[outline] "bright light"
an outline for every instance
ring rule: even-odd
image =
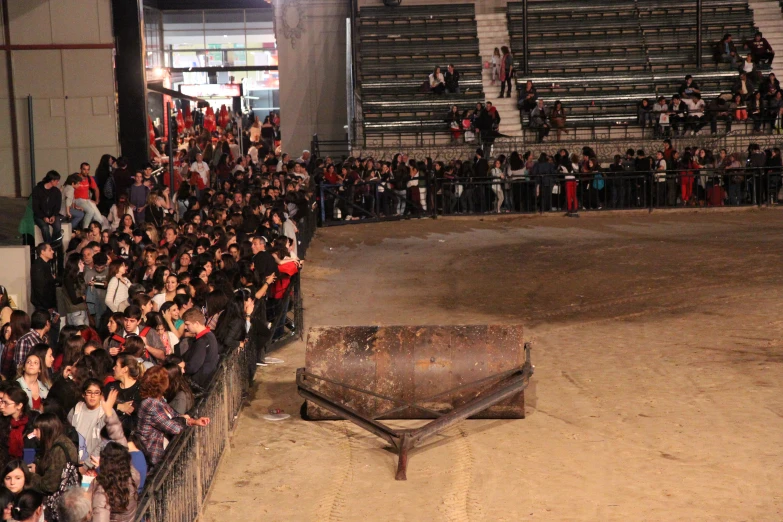
[[[223,35],[224,38],[227,38],[229,36],[227,35]]]
[[[155,76],[162,76],[164,72],[164,69],[160,67],[154,67],[152,71]]]

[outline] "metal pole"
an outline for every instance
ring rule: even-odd
[[[169,180],[170,198],[174,198],[174,185],[173,181],[174,177],[174,159],[176,143],[175,134],[177,128],[176,121],[172,116],[172,108],[170,100],[166,105],[166,114],[168,130],[169,160]]]
[[[31,190],[35,187],[36,183],[35,147],[34,140],[34,123],[33,100],[32,95],[28,95],[28,121],[29,143],[30,166]]]
[[[702,0],[697,0],[697,17],[696,50],[697,54],[696,59],[696,63],[697,67],[702,68],[702,26],[703,4]]]
[[[525,75],[529,74],[528,53],[528,0],[523,0],[522,4],[523,6],[523,69]]]

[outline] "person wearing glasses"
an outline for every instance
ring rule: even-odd
[[[95,463],[89,458],[92,456],[99,457],[100,453],[101,439],[100,433],[105,424],[105,413],[101,407],[102,383],[96,379],[87,379],[82,386],[82,400],[68,413],[68,421],[85,440],[87,451],[86,455],[81,455],[80,460],[85,468],[82,472],[95,467]]]

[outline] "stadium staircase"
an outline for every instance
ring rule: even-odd
[[[757,27],[763,34],[770,44],[776,55],[775,61],[772,67],[773,72],[780,68],[780,63],[778,60],[783,59],[783,15],[782,11],[783,7],[781,0],[750,0],[749,4],[754,13],[754,17]],[[776,71],[776,77],[779,76]]]
[[[523,133],[517,110],[517,92],[514,88],[510,98],[499,98],[500,86],[499,80],[492,84],[492,71],[485,66],[482,71],[483,88],[486,98],[494,104],[500,114],[501,120],[499,132],[509,137],[521,137]],[[510,38],[507,27],[505,9],[503,12],[488,14],[477,14],[476,18],[478,34],[480,55],[485,65],[491,61],[495,47],[510,46]]]

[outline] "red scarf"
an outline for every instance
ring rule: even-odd
[[[28,417],[24,416],[17,420],[11,420],[11,430],[9,435],[8,448],[8,452],[10,456],[17,459],[21,459],[23,457],[24,443],[24,431],[28,421]]]

